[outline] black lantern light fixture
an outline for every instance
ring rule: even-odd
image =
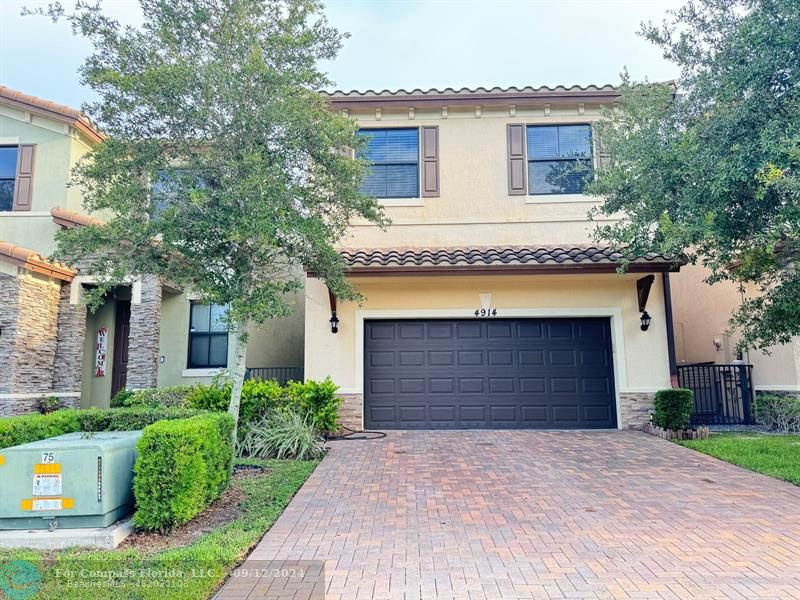
[[[330,319],[329,320],[331,327],[331,332],[334,334],[338,333],[338,328],[339,320],[335,312],[333,312]]]
[[[651,322],[651,318],[647,311],[643,311],[640,318],[641,326],[640,326],[642,331],[647,331],[649,327]]]
[[[330,288],[328,289],[329,295],[329,301],[330,305],[331,317],[329,321],[331,328],[331,333],[334,334],[338,333],[338,328],[339,320],[337,316],[337,297]]]

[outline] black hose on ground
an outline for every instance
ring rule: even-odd
[[[384,432],[378,431],[358,430],[354,430],[343,426],[340,428],[348,433],[334,436],[326,436],[326,441],[334,441],[365,440],[375,440],[384,438],[388,435]]]

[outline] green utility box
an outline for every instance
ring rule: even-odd
[[[73,433],[0,450],[0,529],[29,529],[105,527],[130,513],[133,502],[132,482],[136,451],[135,446],[142,432],[138,431],[117,432]]]

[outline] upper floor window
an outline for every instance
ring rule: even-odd
[[[361,129],[359,135],[367,140],[366,147],[360,156],[371,163],[360,189],[362,193],[377,198],[414,198],[419,196],[419,132],[417,128],[405,128],[401,129]]]
[[[181,194],[191,194],[193,190],[202,190],[207,188],[207,183],[199,171],[187,168],[175,168],[158,170],[152,180],[149,216],[151,220],[160,217],[169,206],[181,200]]]
[[[17,170],[17,164],[18,146],[4,146],[0,148],[0,211],[12,211],[14,207],[14,193]]]
[[[228,344],[227,306],[214,304],[204,304],[192,302],[190,308],[189,347],[188,368],[222,368],[227,367]]]
[[[532,125],[527,127],[528,184],[530,195],[581,194],[592,175],[592,142],[590,125]]]

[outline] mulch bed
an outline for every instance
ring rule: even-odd
[[[269,472],[262,467],[254,465],[236,465],[233,474],[233,482],[230,488],[223,493],[221,497],[192,520],[180,526],[168,534],[162,534],[151,532],[134,532],[120,544],[119,549],[137,549],[147,553],[160,551],[172,548],[185,546],[193,543],[196,539],[205,534],[221,527],[237,518],[241,512],[240,506],[246,495],[236,482],[243,479],[264,476]]]

